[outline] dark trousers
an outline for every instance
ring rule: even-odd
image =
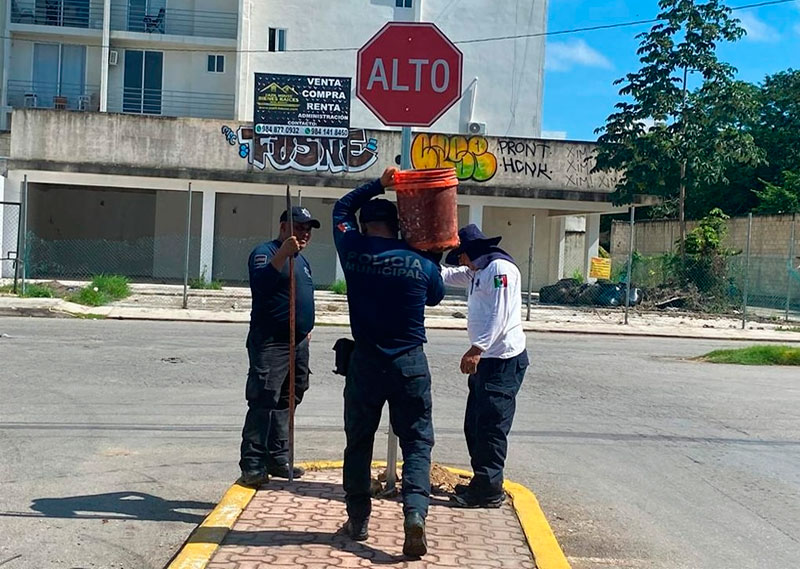
[[[515,412],[515,398],[520,388],[529,363],[527,352],[523,350],[521,354],[509,359],[489,358],[481,359],[476,373],[469,376],[468,384],[469,388],[465,417],[464,430],[474,476],[470,484],[476,493],[488,496],[495,496],[502,493],[503,472],[508,446],[507,438],[511,428]]]
[[[350,361],[344,392],[345,409],[344,418],[347,444],[344,455],[343,478],[348,515],[355,519],[363,519],[371,514],[370,472],[375,434],[378,429],[384,404],[388,401],[391,425],[398,438],[404,460],[402,472],[402,494],[405,512],[418,511],[424,518],[427,514],[430,496],[431,451],[434,441],[432,417],[431,378],[423,348],[418,347],[393,359],[357,344]]]
[[[256,331],[250,330],[247,341],[249,368],[245,392],[248,408],[242,432],[240,467],[242,471],[262,472],[268,467],[288,463],[289,389],[289,343],[277,343],[263,337]],[[295,362],[295,404],[299,405],[309,385],[309,342],[307,338],[296,345]]]

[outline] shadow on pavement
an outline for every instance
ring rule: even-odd
[[[32,500],[31,509],[38,513],[24,512],[0,512],[0,516],[15,517],[37,517],[87,519],[130,519],[152,521],[172,521],[199,524],[216,504],[207,502],[168,500],[149,494],[137,492],[113,492],[113,493],[55,498],[41,498]],[[200,510],[200,513],[187,512],[183,510]]]
[[[311,531],[268,530],[250,531],[230,530],[224,527],[199,527],[186,543],[220,543],[224,540],[224,546],[269,547],[277,547],[293,545],[327,545],[334,549],[352,554],[361,558],[368,559],[374,564],[392,564],[407,560],[404,555],[392,555],[372,547],[363,542],[356,542],[345,536],[338,533]]]

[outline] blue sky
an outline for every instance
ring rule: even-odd
[[[604,124],[606,118],[613,110],[613,105],[619,101],[618,90],[613,81],[638,68],[636,34],[649,29],[650,24],[615,29],[548,37],[543,120],[544,135],[565,136],[574,140],[595,140],[594,129]],[[738,68],[738,79],[760,83],[766,75],[789,68],[800,69],[800,0],[786,4],[734,11],[749,34],[737,43],[720,46],[717,56]],[[628,21],[654,18],[658,13],[658,0],[550,0],[548,31],[553,31]],[[756,0],[729,0],[728,5],[733,7],[756,3]]]

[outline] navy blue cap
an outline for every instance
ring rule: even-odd
[[[461,253],[467,253],[473,261],[474,260],[470,253],[484,248],[497,245],[502,239],[502,237],[497,237],[489,238],[474,224],[470,224],[458,230],[458,234],[460,242],[459,246],[449,252],[445,259],[446,265],[459,265],[459,257]]]
[[[312,216],[309,210],[300,206],[293,206],[292,209],[293,222],[298,223],[309,223],[312,228],[319,229],[321,226],[320,222]],[[287,211],[284,211],[279,218],[281,222],[287,222]]]
[[[382,198],[378,198],[369,201],[361,207],[359,217],[360,223],[375,222],[386,222],[398,224],[398,213],[397,208],[393,202]]]

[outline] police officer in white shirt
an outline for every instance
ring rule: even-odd
[[[468,290],[468,331],[471,348],[463,355],[460,366],[462,373],[469,374],[469,392],[465,416],[464,430],[474,476],[468,485],[458,485],[453,500],[457,506],[476,508],[498,508],[504,503],[503,472],[508,446],[507,440],[515,412],[515,400],[529,363],[521,318],[521,299],[520,272],[513,258],[497,246],[502,237],[488,238],[473,224],[459,230],[460,245],[446,256],[445,263],[459,267],[443,267],[442,276],[446,286],[461,286]]]

